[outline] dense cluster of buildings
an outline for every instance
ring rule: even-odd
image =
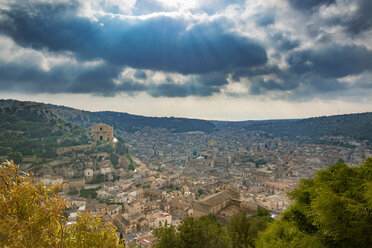
[[[240,211],[253,212],[259,207],[264,207],[274,213],[279,213],[288,207],[291,202],[285,194],[295,187],[299,179],[313,176],[317,171],[340,160],[344,161],[351,165],[357,165],[367,157],[372,155],[372,151],[362,146],[353,149],[327,145],[303,144],[279,139],[262,132],[250,132],[232,128],[227,128],[208,134],[197,132],[176,134],[164,129],[155,129],[145,128],[132,134],[120,133],[133,155],[130,162],[127,156],[119,155],[117,163],[113,163],[112,154],[96,149],[103,141],[115,146],[112,127],[102,124],[92,127],[91,134],[95,143],[77,148],[72,147],[61,153],[58,159],[46,162],[36,174],[45,185],[64,184],[62,193],[70,203],[69,214],[69,221],[74,221],[79,211],[88,211],[101,216],[105,222],[114,224],[128,241],[144,247],[150,247],[155,239],[150,230],[171,224],[177,226],[178,222],[187,216],[197,217],[211,213],[223,218],[228,218]],[[137,165],[133,171],[128,166],[132,161]]]

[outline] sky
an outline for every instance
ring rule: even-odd
[[[109,110],[151,116],[170,116],[224,120],[237,120],[299,118],[372,111],[372,0],[191,0],[0,0],[0,98],[36,101],[68,106],[91,111]]]

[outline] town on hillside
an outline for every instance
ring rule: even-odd
[[[61,195],[68,201],[68,222],[74,222],[79,211],[88,211],[95,215],[100,215],[105,222],[115,225],[128,244],[135,244],[144,247],[151,247],[156,240],[152,232],[155,228],[171,225],[177,226],[182,219],[188,216],[199,217],[212,213],[221,219],[229,220],[233,215],[242,211],[251,214],[261,207],[269,210],[274,218],[289,206],[291,202],[285,194],[295,187],[300,179],[312,177],[317,171],[340,160],[355,166],[372,154],[372,150],[360,144],[355,148],[315,144],[299,143],[280,139],[260,131],[242,132],[238,130],[226,129],[211,133],[197,132],[173,133],[166,129],[143,128],[133,133],[120,132],[120,136],[114,137],[114,127],[101,123],[92,126],[89,132],[90,144],[57,148],[58,157],[40,165],[34,171],[37,178],[46,185],[63,184]],[[39,158],[23,158],[22,167],[31,169]]]

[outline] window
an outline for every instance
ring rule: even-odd
[[[103,139],[103,136],[100,136],[100,141],[104,140]]]
[[[102,131],[102,127],[100,127],[100,131]]]

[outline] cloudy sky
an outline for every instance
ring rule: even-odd
[[[0,0],[0,98],[40,101],[90,110],[110,110],[155,116],[179,116],[209,119],[234,120],[306,117],[372,111],[372,0],[366,0],[151,0]]]

